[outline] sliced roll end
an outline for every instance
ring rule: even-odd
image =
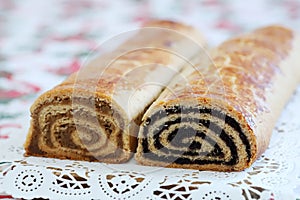
[[[144,116],[139,135],[139,139],[137,152],[135,156],[137,162],[144,165],[170,167],[171,168],[182,168],[202,170],[225,171],[240,171],[246,169],[253,163],[257,156],[257,150],[256,137],[246,121],[245,117],[231,107],[220,102],[209,102],[209,99],[200,99],[198,103],[185,101],[175,102],[161,103],[151,108],[151,113],[148,113]]]
[[[71,88],[60,86],[40,96],[31,108],[31,126],[24,146],[26,151],[25,155],[30,156],[49,157],[53,158],[92,161],[97,161],[109,163],[120,163],[128,161],[131,157],[133,151],[136,147],[136,137],[130,136],[125,115],[119,107],[114,104],[109,97],[103,96],[97,94],[83,94],[88,91],[77,91],[76,95]]]

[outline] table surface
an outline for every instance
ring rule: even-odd
[[[152,198],[183,199],[201,196],[205,199],[220,197],[224,199],[290,199],[295,200],[300,197],[300,167],[297,161],[300,157],[298,139],[300,124],[296,122],[299,114],[295,110],[299,105],[300,94],[296,93],[283,114],[274,132],[270,148],[263,157],[258,160],[252,168],[239,174],[225,173],[210,173],[185,170],[164,171],[160,170],[154,173],[145,173],[149,168],[137,167],[133,161],[126,166],[113,167],[105,165],[97,166],[87,163],[75,162],[65,163],[64,161],[27,159],[22,163],[15,162],[23,159],[23,151],[22,144],[25,138],[29,120],[29,108],[38,95],[59,83],[69,74],[79,69],[81,65],[92,50],[105,41],[118,34],[136,28],[145,21],[154,18],[176,20],[190,24],[198,28],[206,37],[209,44],[215,46],[226,39],[262,26],[273,24],[281,24],[291,28],[300,33],[300,0],[257,0],[249,1],[227,0],[189,0],[185,1],[159,0],[130,0],[116,1],[94,0],[58,0],[50,1],[28,0],[19,1],[15,0],[0,1],[0,145],[2,149],[0,153],[0,171],[5,172],[8,166],[14,165],[16,170],[31,170],[32,173],[53,174],[53,169],[47,169],[47,166],[59,167],[70,176],[70,171],[75,170],[78,174],[86,166],[96,171],[90,173],[96,176],[104,172],[108,174],[116,173],[120,178],[114,181],[118,181],[125,177],[134,181],[139,177],[148,182],[145,187],[151,187],[152,195],[146,197],[150,198],[159,191],[161,195]],[[198,193],[194,191],[186,191],[190,196],[174,192],[173,196],[162,190],[163,186],[174,183],[179,187],[182,180],[187,180],[186,184],[199,179],[201,183],[197,185]],[[0,178],[0,192],[10,191],[4,184],[6,180],[3,172]],[[102,188],[103,195],[108,199],[112,197],[121,198],[107,188],[108,194],[104,193]],[[26,193],[28,198],[42,194],[43,190]],[[16,197],[21,197],[22,191],[11,190]],[[6,173],[17,181],[17,173]],[[141,190],[136,196],[148,194]],[[3,194],[0,199],[13,198]],[[86,178],[88,184],[96,181]],[[100,177],[98,181],[109,181]],[[163,177],[155,182],[155,177]],[[52,177],[54,181],[62,177]],[[133,166],[137,171],[132,171]]]

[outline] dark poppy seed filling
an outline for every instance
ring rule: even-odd
[[[195,164],[200,165],[211,164],[234,165],[239,162],[239,157],[236,144],[234,140],[240,140],[245,147],[245,151],[247,155],[247,161],[251,160],[251,153],[250,144],[246,136],[243,132],[238,122],[233,118],[216,109],[204,108],[185,107],[173,106],[174,107],[158,111],[145,120],[142,134],[143,134],[142,144],[143,152],[143,156],[147,159],[166,163],[187,164]],[[234,132],[235,136],[227,132],[228,128],[224,128],[225,126],[230,127]],[[230,159],[224,157],[226,153],[225,151],[230,152]],[[159,121],[165,118],[168,118],[168,120]],[[224,150],[224,145],[227,150]]]
[[[300,58],[297,54],[300,48],[300,37],[291,30],[281,26],[267,26],[226,41],[210,51],[210,56],[206,59],[200,55],[201,60],[194,68],[185,67],[179,76],[175,78],[153,103],[144,115],[139,134],[137,151],[135,157],[139,164],[150,166],[161,166],[173,168],[219,171],[240,171],[250,167],[268,148],[273,129],[281,112],[299,83],[300,72],[297,64]],[[180,77],[184,77],[183,81]]]

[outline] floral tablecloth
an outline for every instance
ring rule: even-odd
[[[138,166],[133,161],[124,165],[114,165],[47,159],[23,158],[23,144],[29,124],[29,107],[38,95],[62,81],[67,75],[79,69],[87,54],[99,44],[117,34],[137,27],[143,22],[151,18],[172,19],[188,23],[200,29],[206,37],[210,45],[216,45],[231,36],[268,24],[283,24],[300,33],[300,0],[255,0],[249,1],[227,0],[189,0],[185,1],[161,0],[127,0],[117,1],[95,0],[55,0],[51,1],[31,0],[0,0],[0,149],[0,190],[3,194],[0,198],[33,198],[40,197],[54,199],[175,199],[183,200],[188,199],[242,199],[295,200],[300,197],[300,127],[298,110],[300,109],[300,95],[298,91],[288,104],[275,129],[269,149],[250,169],[239,173],[223,173],[201,172],[193,170],[163,169]],[[127,186],[135,186],[129,190]]]

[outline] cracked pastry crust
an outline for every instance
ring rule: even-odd
[[[71,75],[63,82],[40,96],[31,107],[31,125],[25,144],[26,156],[36,156],[56,158],[117,163],[125,162],[132,156],[132,152],[136,150],[138,129],[143,112],[155,99],[172,79],[174,75],[182,69],[184,61],[172,52],[183,52],[188,60],[201,51],[199,44],[203,44],[204,40],[201,34],[190,26],[170,21],[153,20],[143,25],[143,29],[136,31],[135,34],[114,50],[98,57],[79,71]],[[146,84],[156,82],[156,85]]]
[[[138,163],[145,165],[204,170],[225,171],[240,171],[249,167],[267,148],[275,123],[288,100],[299,82],[300,62],[300,38],[287,28],[279,26],[270,26],[258,29],[250,33],[226,41],[211,51],[211,59],[198,65],[192,70],[184,70],[182,76],[186,77],[188,84],[178,78],[173,80],[168,87],[150,107],[143,118],[139,134],[138,148],[135,158]]]

